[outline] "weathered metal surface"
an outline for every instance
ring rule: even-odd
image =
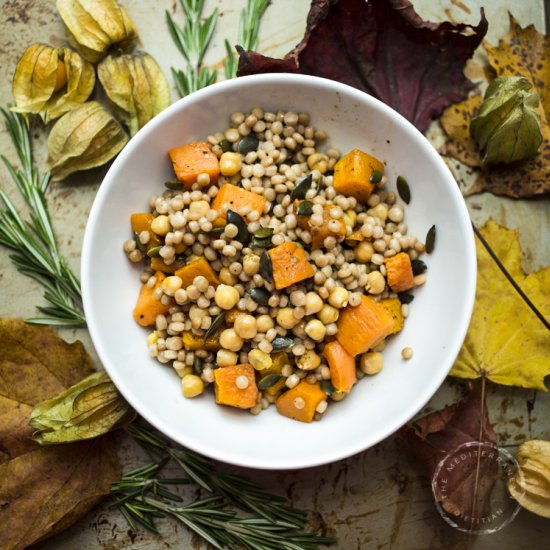
[[[338,548],[344,550],[385,549],[404,550],[477,548],[486,550],[527,549],[543,546],[550,536],[550,522],[522,510],[511,525],[494,535],[470,539],[444,524],[434,506],[428,480],[403,451],[395,437],[391,437],[372,449],[343,461],[309,470],[271,472],[245,471],[249,475],[313,514],[313,522],[339,538]],[[149,548],[206,548],[183,527],[171,522],[160,522],[161,536],[157,537],[144,532],[134,535],[119,514],[104,507],[98,509],[61,535],[38,546],[43,550]],[[10,84],[17,59],[29,43],[41,41],[60,46],[64,41],[63,28],[57,16],[54,0],[1,0],[0,5],[0,96],[2,105],[11,100]],[[485,194],[467,200],[474,223],[480,225],[491,216],[505,226],[519,229],[526,271],[534,271],[550,263],[550,211],[547,198],[530,201],[514,201]],[[531,438],[549,439],[550,397],[543,393],[489,385],[489,410],[501,443],[511,447]],[[105,168],[70,178],[67,182],[54,185],[49,195],[50,206],[62,251],[78,273],[82,237],[88,213]],[[181,17],[181,7],[176,0],[152,0],[133,2],[123,2],[140,32],[142,47],[156,58],[168,76],[170,66],[181,66],[182,58],[168,36],[164,14],[165,8]],[[299,41],[303,33],[309,1],[275,0],[268,10],[262,23],[260,51],[275,56],[283,55]],[[26,316],[35,315],[35,305],[42,300],[39,285],[18,274],[11,265],[5,250],[0,248],[0,316]],[[534,23],[543,31],[543,0],[518,1],[488,0],[483,3],[490,23],[488,39],[493,43],[506,31],[508,20],[506,9],[510,9],[522,25]],[[239,12],[245,0],[206,1],[206,11],[217,5],[220,10],[220,21],[206,62],[221,68],[224,38],[236,39]],[[479,3],[475,0],[416,0],[416,8],[423,17],[433,20],[444,18],[475,23],[479,18]],[[451,381],[444,384],[422,412],[436,409],[456,400],[464,390],[464,384]],[[120,456],[123,464],[129,468],[144,459],[142,453],[128,438],[120,437]],[[93,354],[93,348],[85,330],[63,330],[61,335],[70,340],[80,338]],[[37,136],[36,157],[39,164],[45,165],[44,134],[37,128],[33,133]],[[5,168],[0,167],[0,187],[14,197],[14,190]],[[0,151],[12,159],[14,152],[3,128],[0,134]],[[436,128],[429,135],[436,142],[442,138]],[[326,443],[338,446],[338,440]]]

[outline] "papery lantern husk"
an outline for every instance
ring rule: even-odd
[[[66,114],[56,122],[51,131],[48,140],[48,163],[54,181],[62,180],[72,173],[101,166],[116,156],[128,141],[128,137],[121,126],[106,108],[97,102],[88,102]]]
[[[98,77],[110,101],[114,114],[128,127],[131,137],[143,126],[157,114],[170,105],[170,90],[167,80],[155,60],[149,54],[142,52],[129,55],[107,56],[98,66]]]
[[[71,44],[81,53],[84,58],[93,63],[99,62],[113,45],[117,45],[121,49],[126,49],[137,37],[137,32],[125,9],[113,0],[57,0],[56,6],[65,26],[67,36]]]
[[[55,119],[86,101],[92,92],[95,84],[95,76],[94,67],[76,52],[68,48],[55,48],[46,44],[36,43],[27,48],[18,62],[12,82],[12,92],[16,105],[11,109],[16,112],[39,114],[45,123]]]

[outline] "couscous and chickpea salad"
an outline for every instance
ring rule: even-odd
[[[337,149],[324,146],[328,134],[311,126],[308,113],[269,112],[257,107],[248,112],[231,113],[229,128],[200,141],[178,146],[169,151],[176,179],[165,183],[166,191],[150,199],[150,212],[131,215],[132,238],[123,244],[130,261],[144,264],[141,289],[133,314],[137,323],[150,329],[147,339],[150,354],[163,364],[171,364],[182,380],[182,395],[192,399],[213,384],[217,403],[258,413],[273,403],[281,414],[304,423],[321,419],[331,400],[339,401],[349,393],[359,378],[376,374],[383,368],[383,350],[387,338],[403,328],[413,296],[408,292],[426,281],[425,264],[417,258],[424,252],[424,244],[409,234],[397,193],[387,190],[383,163],[366,152],[356,149],[342,155]],[[404,360],[412,356],[411,348],[401,350]]]

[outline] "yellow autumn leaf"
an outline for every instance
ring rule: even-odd
[[[476,298],[472,318],[464,344],[450,374],[457,377],[472,379],[483,377],[499,384],[546,390],[543,377],[550,375],[550,338],[545,327],[513,288],[478,239],[476,243],[478,262],[478,272]],[[550,319],[550,266],[538,272],[525,275],[521,265],[521,251],[517,232],[503,227],[490,220],[480,231],[508,271],[546,319]]]
[[[532,440],[520,445],[518,452],[518,461],[520,465],[520,470],[508,483],[508,488],[512,496],[522,506],[528,510],[540,516],[550,518],[550,442],[541,440]]]
[[[516,198],[540,195],[550,191],[550,176],[548,166],[550,154],[550,36],[537,32],[533,25],[523,28],[510,15],[510,30],[499,42],[497,47],[484,42],[492,72],[498,77],[507,76],[524,76],[532,83],[541,100],[539,111],[543,141],[536,156],[510,165],[495,165],[480,168],[476,182],[464,193],[470,195],[486,191],[499,195],[504,195]],[[443,155],[452,157],[471,167],[481,167],[480,157],[475,143],[469,136],[470,121],[479,108],[480,96],[475,96],[451,106],[445,111],[440,120],[442,127],[448,137],[448,142],[440,151]]]

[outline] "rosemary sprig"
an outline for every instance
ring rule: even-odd
[[[115,500],[113,504],[119,507],[133,528],[139,524],[156,533],[155,518],[161,515],[175,518],[218,549],[283,550],[314,550],[321,544],[330,544],[336,541],[332,538],[318,536],[304,530],[307,518],[305,513],[288,505],[283,498],[266,492],[261,486],[241,476],[216,470],[212,461],[185,448],[172,446],[161,434],[143,426],[133,425],[126,429],[151,455],[159,458],[154,462],[127,473],[120,482],[113,484],[112,493]],[[187,504],[174,504],[174,493],[168,490],[169,485],[182,482],[195,483],[213,495]],[[170,458],[177,463],[187,476],[183,479],[171,480],[157,477],[159,471]],[[249,517],[238,517],[235,508],[248,513]]]
[[[31,323],[64,326],[77,326],[86,325],[81,302],[80,283],[58,250],[45,195],[50,182],[50,173],[41,175],[33,162],[31,142],[29,129],[23,116],[17,113],[13,113],[2,108],[1,111],[19,159],[19,167],[10,163],[4,155],[0,156],[19,191],[30,209],[30,220],[23,220],[12,201],[4,191],[0,191],[0,198],[4,205],[0,210],[0,243],[15,251],[9,257],[20,272],[36,280],[45,288],[44,297],[51,305],[36,307],[45,317],[26,319]]]
[[[176,45],[186,60],[187,64],[185,70],[171,69],[178,93],[183,97],[197,90],[214,83],[217,77],[216,71],[202,66],[203,59],[213,34],[217,22],[218,12],[217,7],[205,20],[201,19],[204,4],[204,0],[180,0],[186,18],[183,26],[178,26],[169,11],[166,11],[167,24],[171,35]]]
[[[237,42],[245,51],[253,50],[257,50],[259,40],[258,36],[261,19],[269,4],[269,0],[247,0],[247,6],[241,10]],[[238,59],[233,48],[226,38],[225,47],[227,56],[224,62],[224,70],[226,79],[230,79],[236,77],[238,65]]]

